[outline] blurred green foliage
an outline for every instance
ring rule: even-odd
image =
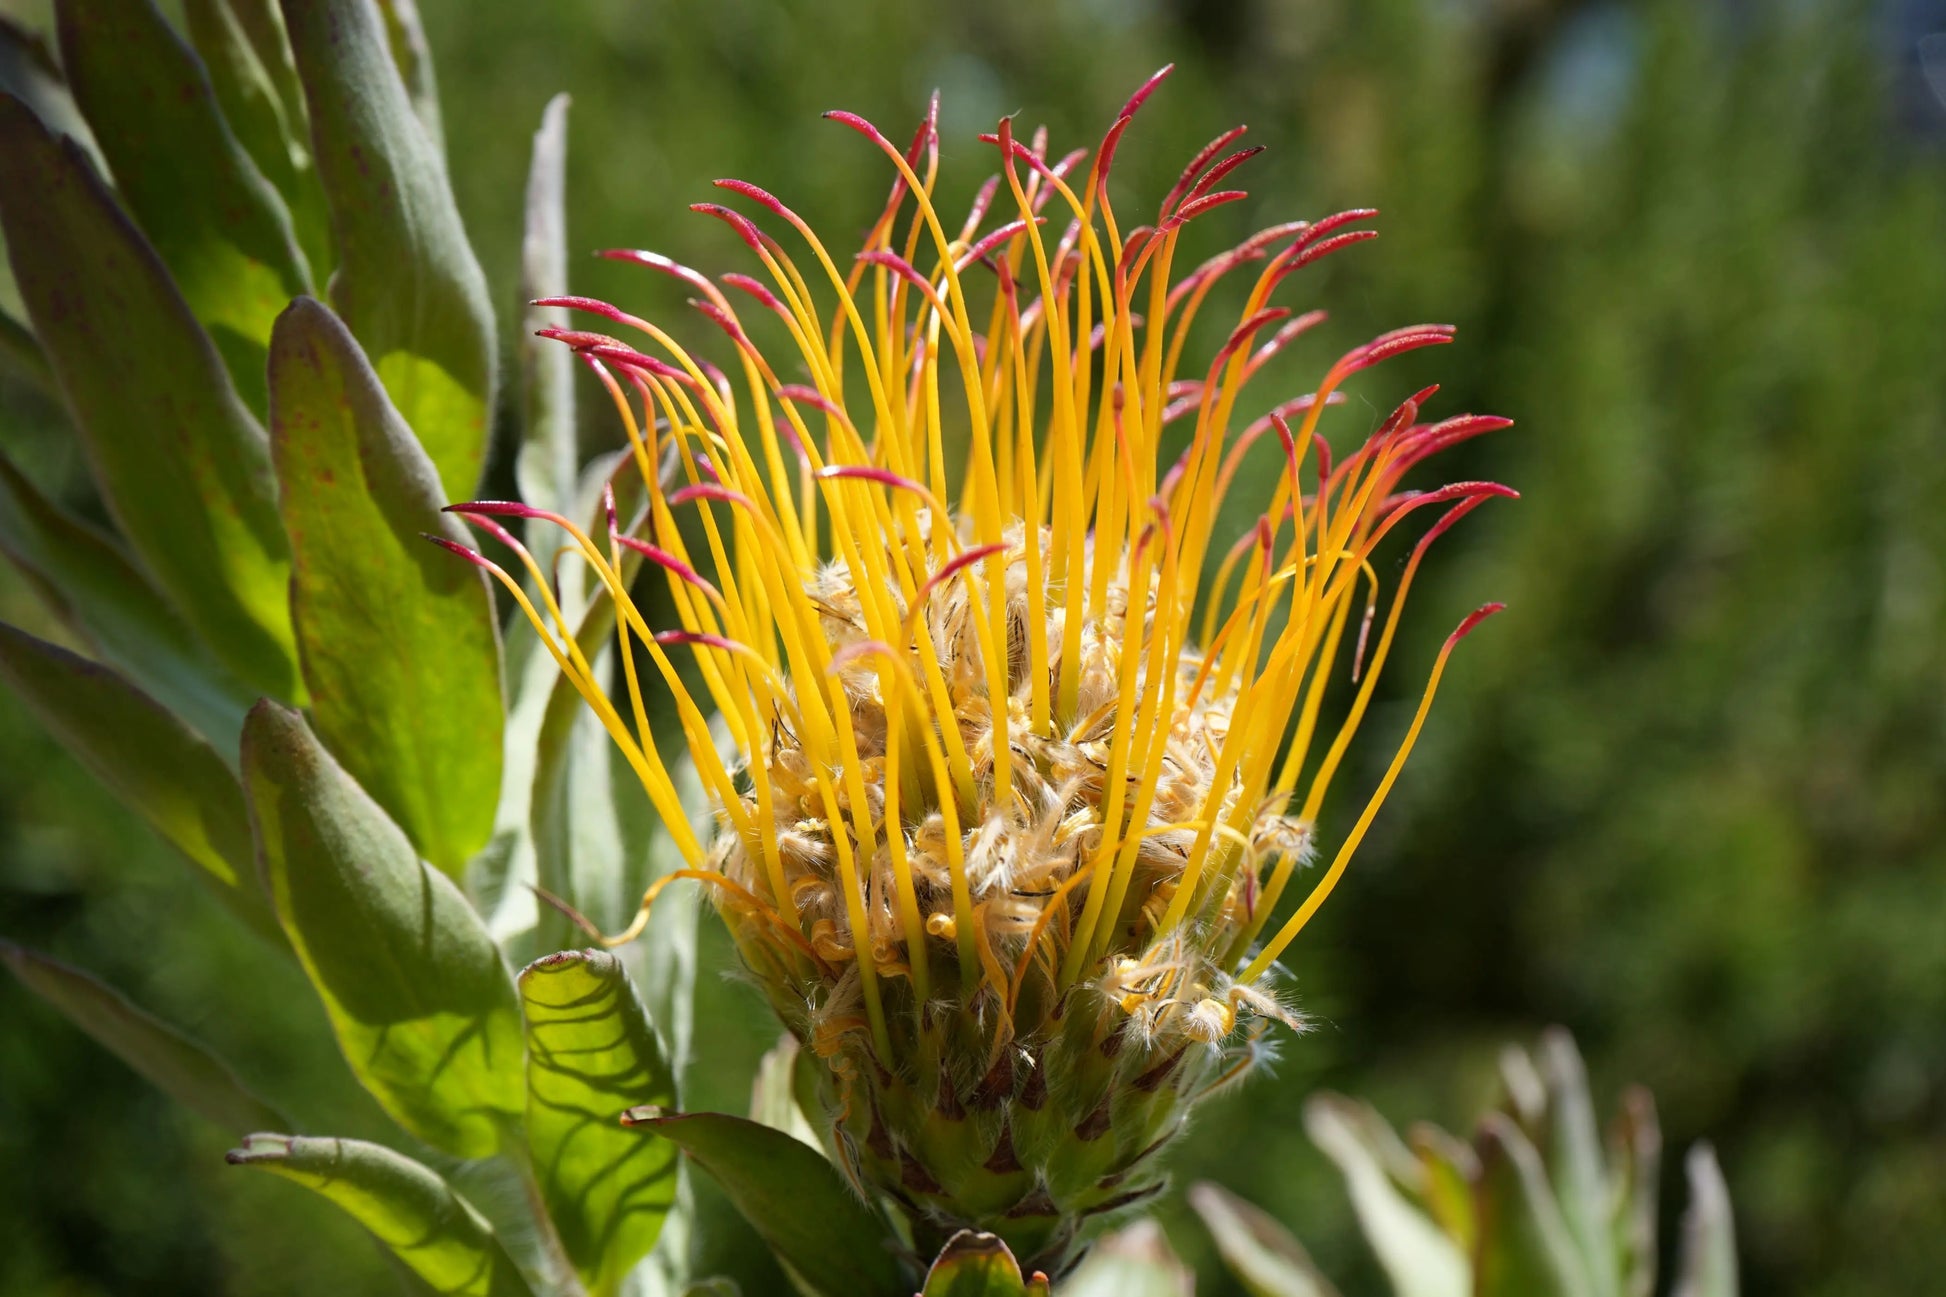
[[[817,114],[844,105],[892,129],[941,87],[951,207],[991,164],[972,136],[1005,111],[1048,122],[1058,149],[1093,142],[1129,89],[1163,61],[1181,65],[1118,155],[1116,193],[1144,209],[1198,144],[1237,120],[1272,151],[1241,175],[1254,198],[1207,220],[1205,251],[1271,220],[1377,205],[1384,237],[1286,289],[1286,301],[1329,306],[1333,323],[1264,385],[1299,391],[1343,344],[1422,318],[1460,324],[1459,345],[1387,367],[1325,426],[1352,440],[1414,385],[1445,382],[1432,412],[1495,411],[1520,421],[1451,468],[1517,485],[1525,500],[1469,519],[1428,572],[1348,789],[1375,782],[1437,640],[1466,607],[1501,597],[1513,610],[1465,646],[1418,753],[1347,883],[1287,959],[1316,1029],[1181,1145],[1178,1181],[1214,1176],[1297,1228],[1348,1294],[1381,1290],[1332,1173],[1301,1133],[1302,1098],[1321,1084],[1367,1097],[1395,1121],[1431,1116],[1457,1128],[1488,1094],[1495,1046],[1560,1021],[1580,1037],[1603,1108],[1626,1080],[1655,1090],[1671,1146],[1713,1138],[1736,1200],[1748,1291],[1838,1296],[1929,1292],[1946,1264],[1946,479],[1946,112],[1919,83],[1913,44],[1938,5],[1467,0],[1013,0],[1004,3],[420,0],[437,62],[454,184],[503,324],[513,321],[527,143],[549,94],[569,89],[571,244],[651,247],[710,270],[745,267],[730,233],[683,210],[720,174],[759,180],[840,241],[870,218],[888,184],[880,158]],[[370,1292],[389,1272],[354,1226],[285,1185],[224,1172],[221,1141],[4,979],[0,983],[0,1291],[25,1294]],[[7,697],[0,714],[0,932],[86,964],[288,1094],[340,1064],[314,997],[245,933]],[[697,1019],[706,1103],[740,1111],[751,1065],[773,1029],[753,995],[706,973]],[[78,452],[43,395],[0,369],[0,438],[40,483],[86,510]],[[574,286],[704,336],[668,280],[592,259],[569,270]],[[383,1130],[377,1110],[335,1113],[322,1083],[304,1122],[357,1136]],[[0,579],[0,618],[56,635],[11,573]],[[1165,1217],[1178,1246],[1209,1261],[1199,1229],[1177,1205]],[[243,1033],[241,994],[286,1008]],[[582,432],[591,447],[615,436],[597,407]],[[0,13],[42,22],[34,0],[0,0]],[[1325,839],[1358,809],[1340,800]]]

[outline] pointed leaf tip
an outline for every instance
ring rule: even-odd
[[[516,990],[495,945],[468,901],[447,877],[420,860],[403,832],[323,747],[299,713],[263,701],[245,719],[241,763],[258,850],[277,916],[321,998],[348,1064],[384,1109],[415,1135],[458,1157],[482,1157],[494,1152],[525,1106],[518,1063],[524,1048]]]
[[[256,1133],[224,1155],[229,1165],[257,1168],[304,1185],[344,1210],[387,1246],[436,1292],[470,1297],[532,1297],[530,1289],[485,1217],[438,1175],[420,1163],[390,1149],[360,1140]]]

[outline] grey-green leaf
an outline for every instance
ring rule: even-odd
[[[501,778],[503,709],[497,628],[485,574],[422,540],[427,531],[465,540],[457,523],[439,513],[441,497],[435,469],[402,421],[348,330],[319,302],[299,297],[278,320],[270,355],[272,449],[293,556],[292,609],[314,724],[325,743],[434,864],[455,877],[491,834]]]
[[[525,1108],[522,1027],[515,987],[491,938],[452,881],[419,859],[404,834],[323,748],[298,714],[265,701],[245,721],[242,767],[259,853],[278,917],[325,1004],[343,1053],[361,1081],[398,1122],[427,1142],[464,1158],[492,1154]]]
[[[271,323],[291,296],[310,290],[310,273],[282,199],[229,129],[203,64],[149,0],[58,0],[55,19],[71,91],[96,132],[121,198],[173,275],[177,286],[223,357],[245,402],[262,414],[265,346]]]
[[[523,424],[515,474],[523,500],[532,505],[565,513],[574,507],[578,473],[573,378],[574,359],[568,348],[535,335],[540,328],[567,326],[567,314],[562,308],[524,307],[519,349]],[[522,296],[529,302],[567,293],[565,183],[568,95],[559,93],[549,102],[534,137],[527,189],[522,255]]]
[[[913,1279],[894,1258],[892,1238],[884,1219],[860,1201],[827,1159],[791,1136],[751,1121],[718,1113],[674,1114],[650,1108],[630,1111],[626,1119],[633,1128],[662,1136],[680,1147],[719,1184],[750,1223],[805,1286],[821,1297],[906,1297],[914,1291]]]
[[[233,754],[243,715],[252,699],[251,693],[215,660],[115,542],[51,502],[7,460],[0,455],[0,548],[30,579],[51,610],[106,661],[227,754]]]
[[[1737,1297],[1739,1286],[1733,1217],[1728,1190],[1713,1150],[1706,1144],[1696,1144],[1684,1159],[1690,1199],[1682,1222],[1682,1238],[1676,1281],[1670,1297]]]
[[[63,745],[117,796],[197,865],[202,876],[240,917],[274,938],[277,931],[253,866],[249,821],[237,780],[205,740],[109,668],[0,623],[0,675]]]
[[[141,561],[200,636],[243,681],[260,692],[292,700],[300,696],[288,606],[288,549],[276,511],[267,437],[237,394],[226,368],[153,250],[121,211],[76,145],[54,138],[21,102],[0,94],[0,223],[23,300],[86,446],[101,493]]]
[[[1314,1265],[1305,1249],[1280,1223],[1259,1208],[1218,1185],[1204,1181],[1190,1188],[1187,1199],[1209,1230],[1226,1267],[1252,1297],[1336,1297],[1336,1291]]]
[[[523,969],[519,979],[528,1035],[526,1138],[534,1173],[561,1241],[592,1297],[616,1293],[631,1267],[651,1250],[674,1200],[677,1175],[676,1148],[666,1141],[621,1127],[620,1112],[642,1103],[670,1105],[675,1097],[673,1080],[649,1019],[619,960],[607,951],[583,950],[548,955]]]
[[[1339,1166],[1365,1236],[1399,1297],[1466,1297],[1471,1287],[1466,1257],[1400,1189],[1389,1169],[1412,1160],[1377,1114],[1368,1108],[1333,1094],[1311,1099],[1305,1109],[1305,1126],[1313,1142]]]
[[[1481,1166],[1477,1195],[1480,1230],[1473,1257],[1474,1297],[1527,1297],[1538,1292],[1567,1297],[1593,1297],[1594,1290],[1584,1261],[1550,1183],[1541,1155],[1514,1119],[1498,1112],[1483,1117],[1476,1140]]]
[[[1609,1220],[1610,1197],[1600,1133],[1589,1089],[1585,1065],[1569,1033],[1557,1027],[1543,1034],[1536,1061],[1548,1094],[1547,1129],[1533,1133],[1570,1233],[1581,1254],[1585,1273],[1595,1297],[1620,1297],[1622,1260]]]
[[[530,1297],[531,1290],[484,1217],[429,1168],[393,1150],[359,1140],[254,1133],[226,1157],[231,1164],[258,1167],[302,1184],[332,1201],[367,1228],[437,1293],[468,1297]]]
[[[1624,1291],[1630,1297],[1652,1297],[1657,1267],[1657,1209],[1661,1155],[1661,1136],[1652,1095],[1640,1086],[1624,1091],[1620,1112],[1610,1126],[1608,1141],[1611,1227],[1623,1258]]]
[[[444,160],[445,143],[432,56],[415,0],[378,0],[385,24],[387,38],[394,62],[405,85],[415,113],[436,153]]]
[[[1103,1237],[1092,1249],[1083,1263],[1058,1286],[1059,1297],[1191,1297],[1194,1291],[1194,1276],[1175,1254],[1159,1226],[1146,1219]]]
[[[284,0],[284,16],[307,102],[316,162],[327,193],[339,263],[330,288],[331,301],[368,353],[385,387],[437,467],[445,496],[466,499],[479,480],[487,443],[496,356],[492,310],[484,276],[468,242],[439,155],[416,116],[394,61],[380,13],[372,0]]]
[[[228,1065],[182,1033],[143,1010],[93,976],[40,953],[0,941],[0,958],[21,982],[170,1097],[226,1130],[237,1132],[287,1124],[283,1115],[251,1093],[237,1078]]]
[[[279,14],[273,0],[183,0],[188,35],[206,69],[224,117],[238,141],[265,177],[281,196],[314,283],[324,282],[332,266],[328,213],[323,190],[311,159],[307,125]],[[241,14],[253,11],[262,40],[254,40]],[[261,42],[277,65],[276,72],[259,49]]]

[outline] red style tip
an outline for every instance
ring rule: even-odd
[[[574,295],[562,295],[534,299],[529,304],[536,307],[576,310],[597,314],[617,323],[627,323],[632,317],[611,304],[596,299]]]
[[[820,480],[852,480],[867,481],[910,492],[924,497],[927,493],[925,488],[912,479],[883,468],[867,465],[837,464],[823,467],[815,471],[814,477]]]
[[[1118,116],[1122,118],[1132,117],[1163,82],[1173,73],[1175,66],[1173,62],[1163,66],[1151,75],[1130,97],[1125,103]]]
[[[835,121],[847,126],[870,139],[875,143],[888,150],[896,151],[890,143],[877,128],[859,114],[845,110],[829,110],[822,114],[825,119]]]
[[[441,512],[461,515],[508,516],[526,519],[544,516],[543,511],[518,501],[483,500],[450,504],[443,507]]]
[[[1314,243],[1302,239],[1293,247],[1300,249],[1285,268],[1286,274],[1310,265],[1347,246],[1377,238],[1378,230],[1354,230]]]
[[[766,238],[751,221],[740,213],[719,204],[709,203],[690,204],[690,210],[717,218],[730,225],[753,250],[762,252]]]
[[[712,182],[715,187],[726,189],[752,200],[794,225],[800,224],[796,214],[768,191],[750,182],[732,178],[721,178]]]
[[[913,604],[914,609],[926,606],[932,593],[958,573],[971,565],[1000,553],[1006,549],[1005,543],[995,542],[970,548],[950,560],[925,582],[917,594]]]
[[[439,547],[463,558],[484,570],[491,570],[494,565],[476,550],[444,537],[422,532],[421,537]]]
[[[1163,226],[1165,231],[1174,230],[1210,210],[1248,197],[1247,191],[1237,190],[1226,190],[1202,195],[1183,204],[1178,210]]]
[[[1491,602],[1478,609],[1466,617],[1445,641],[1445,649],[1449,650],[1474,630],[1478,625],[1489,617],[1504,610],[1506,605],[1500,602]]]
[[[767,286],[747,275],[733,272],[722,274],[721,281],[727,286],[736,288],[754,298],[763,305],[788,320],[792,318],[788,310],[778,297]]]
[[[656,643],[663,646],[678,645],[700,645],[733,652],[738,651],[741,645],[723,636],[709,633],[684,630],[669,630],[657,633],[653,637]]]
[[[773,396],[780,401],[793,404],[809,404],[840,420],[847,418],[842,408],[814,388],[802,385],[783,385],[774,391]]]
[[[691,566],[661,547],[626,536],[617,534],[612,537],[620,544],[687,583],[704,591],[714,599],[718,596],[717,589]]]

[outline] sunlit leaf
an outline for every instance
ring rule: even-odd
[[[75,145],[55,139],[19,101],[0,95],[0,216],[15,277],[85,445],[101,492],[136,554],[197,632],[241,679],[259,691],[290,700],[300,696],[288,607],[288,552],[276,509],[267,438],[239,397],[221,360],[149,245],[129,222]]]
[[[282,200],[226,124],[203,64],[149,0],[59,0],[55,9],[63,63],[74,97],[94,128],[121,199],[169,269],[181,293],[226,361],[239,393],[256,413],[263,414],[265,345],[273,319],[292,296],[310,290],[310,273]]]
[[[359,1079],[400,1124],[435,1146],[465,1158],[492,1154],[525,1107],[522,1027],[515,987],[493,942],[463,896],[445,876],[418,859],[405,835],[329,755],[297,714],[267,702],[252,710],[244,729],[243,770],[257,841],[278,917],[322,998],[345,1056]]]
[[[563,512],[571,510],[575,502],[578,464],[575,421],[572,353],[560,343],[534,336],[539,328],[567,326],[567,314],[562,308],[525,307],[518,341],[523,419],[521,443],[515,468],[522,499],[531,505]],[[528,302],[568,292],[565,195],[568,95],[560,94],[549,101],[534,139],[527,187],[522,255],[522,295]]]
[[[87,973],[42,954],[0,940],[0,959],[20,981],[160,1090],[213,1123],[234,1133],[287,1124],[287,1119],[248,1090],[224,1062],[174,1028],[134,1005],[127,998]]]
[[[949,1239],[928,1270],[921,1297],[1025,1297],[1026,1285],[1018,1263],[1007,1245],[996,1235],[970,1230],[960,1230]]]
[[[1683,1216],[1681,1245],[1672,1297],[1737,1297],[1739,1286],[1734,1225],[1729,1193],[1713,1150],[1706,1143],[1692,1146],[1684,1162],[1690,1202]]]
[[[400,419],[350,333],[322,304],[300,297],[278,320],[270,354],[272,452],[293,552],[292,608],[314,724],[327,745],[433,863],[455,876],[491,834],[500,781],[503,709],[494,607],[483,572],[424,542],[428,532],[466,539],[457,522],[440,514],[440,489],[434,468]]]
[[[211,658],[185,624],[114,541],[51,502],[8,461],[0,455],[0,550],[25,574],[52,612],[125,677],[208,739],[229,760],[252,694]]]
[[[1280,1223],[1256,1206],[1217,1185],[1205,1182],[1192,1186],[1187,1199],[1211,1233],[1224,1264],[1252,1297],[1336,1297],[1336,1291],[1317,1269],[1300,1243]]]
[[[118,797],[198,866],[201,875],[239,916],[273,938],[277,931],[255,872],[247,812],[237,780],[205,740],[110,669],[0,623],[0,675],[56,738]]]
[[[1610,1199],[1600,1133],[1583,1061],[1570,1035],[1556,1027],[1542,1037],[1535,1061],[1546,1085],[1548,1101],[1545,1129],[1530,1134],[1541,1154],[1564,1219],[1582,1257],[1584,1273],[1596,1297],[1620,1297],[1622,1258],[1616,1250],[1609,1220]]]
[[[607,951],[565,951],[544,957],[522,971],[519,980],[528,1033],[526,1134],[531,1161],[557,1232],[588,1289],[597,1295],[615,1292],[630,1268],[651,1250],[674,1198],[677,1174],[675,1146],[619,1125],[620,1112],[643,1103],[666,1105],[674,1102],[674,1082],[653,1028],[619,960]]]
[[[529,1297],[530,1289],[485,1218],[429,1168],[392,1150],[359,1140],[255,1133],[227,1155],[231,1164],[261,1168],[302,1184],[337,1204],[385,1244],[436,1293],[472,1297]]]
[[[1549,1180],[1540,1154],[1517,1123],[1503,1113],[1490,1113],[1482,1120],[1476,1141],[1482,1173],[1477,1189],[1477,1214],[1482,1226],[1472,1259],[1476,1297],[1529,1297],[1537,1292],[1566,1297],[1595,1297],[1587,1269]]]
[[[187,31],[206,69],[223,114],[238,141],[284,201],[298,243],[307,259],[314,285],[327,281],[332,264],[328,213],[324,193],[310,156],[309,131],[275,0],[183,0]],[[244,15],[253,12],[260,39],[254,41]],[[276,70],[259,49],[259,43],[269,50]]]
[[[659,1135],[681,1147],[723,1190],[792,1272],[820,1297],[906,1297],[914,1291],[913,1280],[893,1257],[890,1231],[881,1217],[862,1203],[824,1156],[788,1135],[748,1120],[717,1113],[672,1114],[653,1108],[631,1110],[626,1119],[632,1127]]]
[[[1399,1187],[1390,1168],[1412,1160],[1376,1112],[1338,1096],[1319,1096],[1305,1106],[1305,1127],[1312,1140],[1341,1170],[1362,1229],[1399,1297],[1466,1297],[1471,1289],[1467,1260]]]
[[[331,301],[366,350],[391,397],[439,470],[442,488],[448,499],[467,499],[479,479],[486,448],[496,357],[492,311],[484,276],[466,238],[441,160],[415,113],[390,51],[379,10],[370,0],[284,0],[284,15],[308,107],[316,162],[328,196],[339,264],[331,284]]]

